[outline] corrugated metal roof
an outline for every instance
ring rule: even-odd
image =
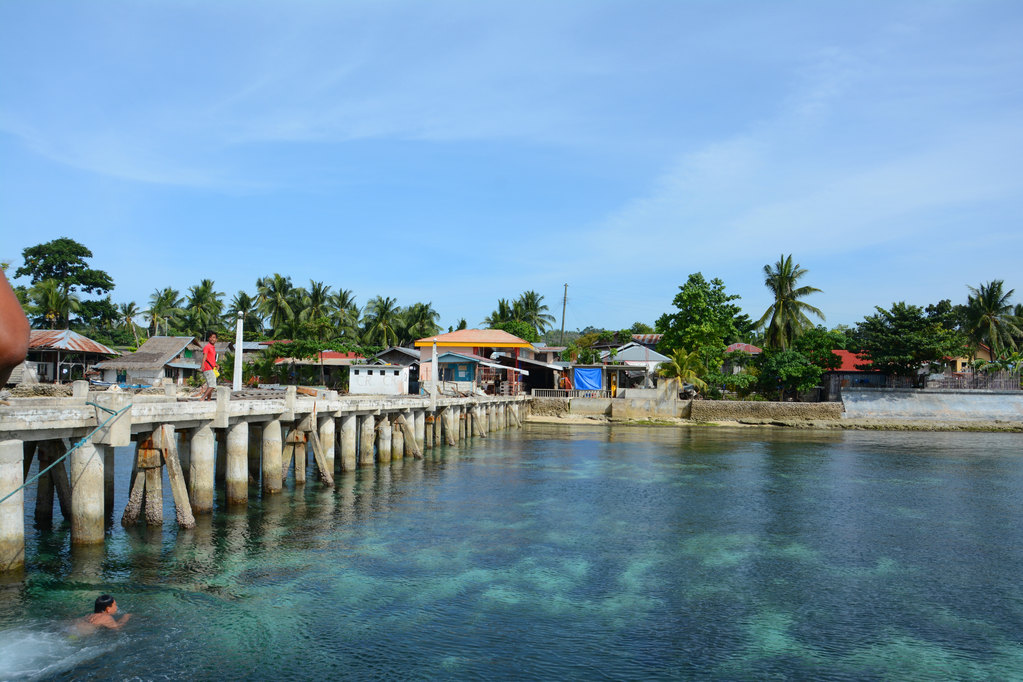
[[[120,353],[102,344],[66,328],[65,330],[30,330],[29,350],[51,350],[72,351],[92,353],[115,356],[120,355]]]
[[[415,342],[415,347],[431,347],[436,338],[437,346],[458,347],[513,347],[532,348],[531,344],[503,330],[491,329],[484,330],[476,329],[465,329],[420,339]]]

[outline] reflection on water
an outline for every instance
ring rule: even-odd
[[[332,490],[310,481],[268,499],[252,496],[248,510],[219,509],[190,530],[176,530],[168,491],[163,529],[112,527],[105,549],[69,550],[67,525],[29,532],[27,580],[0,588],[0,678],[304,678],[329,675],[406,678],[789,678],[1010,679],[1023,677],[1023,590],[1017,583],[1023,548],[1017,513],[1023,496],[1023,463],[1013,434],[788,432],[782,430],[531,425],[379,469],[340,474]],[[107,591],[135,618],[125,631],[72,640],[64,627]],[[116,516],[125,503],[130,451],[118,452]]]

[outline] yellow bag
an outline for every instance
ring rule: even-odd
[[[215,368],[214,366],[213,371],[216,378],[219,378],[220,374],[219,370],[216,366]]]

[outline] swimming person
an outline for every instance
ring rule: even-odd
[[[118,610],[116,601],[108,594],[103,594],[96,599],[93,613],[76,621],[75,628],[80,635],[92,634],[101,628],[114,629],[121,629],[130,619],[131,614],[125,613],[118,619],[113,618]]]

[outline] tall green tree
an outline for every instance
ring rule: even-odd
[[[941,363],[944,358],[962,356],[965,351],[965,338],[955,330],[946,329],[942,324],[928,317],[921,307],[897,301],[889,310],[876,306],[876,314],[865,317],[851,333],[849,348],[871,362],[857,366],[861,369],[872,369],[898,376],[915,377],[928,363]]]
[[[145,312],[153,328],[152,335],[160,335],[160,326],[163,325],[163,335],[169,335],[171,326],[176,325],[184,313],[184,300],[176,289],[166,287],[162,289],[157,289],[150,296],[149,308]]]
[[[543,301],[544,297],[533,290],[529,290],[522,293],[513,306],[515,319],[529,325],[535,330],[537,335],[541,335],[554,324],[555,317],[548,312],[549,308]]]
[[[359,323],[361,316],[361,312],[356,302],[356,297],[352,291],[341,288],[330,296],[330,320],[334,324],[339,336],[353,342],[359,340],[360,336]]]
[[[48,278],[40,281],[30,289],[29,294],[32,305],[32,311],[37,315],[36,322],[45,324],[51,329],[63,329],[69,326],[71,313],[76,312],[80,307],[80,299],[71,289],[70,285],[52,278]]]
[[[664,334],[657,348],[663,353],[670,354],[676,349],[682,348],[699,353],[702,364],[710,370],[721,367],[724,349],[730,343],[739,340],[739,333],[735,322],[742,317],[741,308],[732,302],[740,299],[738,295],[726,293],[724,282],[717,278],[707,281],[700,272],[690,274],[672,301],[677,312],[663,314],[655,323],[656,332]]]
[[[516,318],[513,306],[508,300],[503,298],[498,301],[497,309],[484,319],[482,325],[490,329],[495,325],[500,323],[514,321]]]
[[[318,320],[322,318],[328,318],[331,311],[331,307],[332,287],[321,282],[310,280],[310,286],[302,303],[302,308],[299,314],[300,319],[304,322],[308,322],[312,320]]]
[[[127,303],[121,303],[118,307],[120,315],[120,323],[122,327],[130,331],[134,337],[136,349],[140,344],[138,334],[138,326],[135,321],[135,318],[143,314],[135,302],[129,302]]]
[[[233,298],[225,314],[225,323],[228,328],[233,326],[238,316],[242,316],[244,330],[257,333],[262,332],[263,321],[258,309],[257,300],[244,291],[239,291]]]
[[[403,342],[410,342],[436,334],[441,330],[438,322],[440,315],[432,306],[430,302],[424,303],[418,302],[411,305],[404,311],[401,337]]]
[[[216,291],[214,282],[209,279],[204,279],[197,285],[190,287],[185,309],[191,333],[200,338],[205,337],[207,332],[215,327],[219,329],[222,325],[223,300],[223,292]]]
[[[259,309],[266,318],[274,338],[280,338],[286,331],[286,324],[296,318],[296,291],[290,277],[283,276],[275,272],[272,276],[263,278],[257,282],[258,293],[257,298]]]
[[[765,330],[765,342],[768,347],[784,349],[789,347],[794,339],[800,335],[804,330],[813,326],[807,313],[818,316],[821,320],[825,319],[823,312],[800,299],[814,293],[819,293],[820,289],[808,286],[798,286],[798,282],[809,271],[793,263],[791,254],[787,256],[782,255],[774,266],[764,265],[765,285],[772,293],[774,301],[755,325]]]
[[[365,330],[364,339],[366,343],[385,346],[396,345],[398,341],[398,328],[400,324],[400,311],[394,298],[377,296],[369,300],[366,307]]]
[[[1014,289],[1004,291],[1004,280],[993,280],[977,288],[969,287],[970,293],[966,308],[966,331],[971,341],[977,344],[984,343],[991,349],[992,359],[997,359],[1008,349],[1017,350],[1019,340],[1023,340],[1022,320],[1017,316],[1011,301]]]
[[[29,276],[33,285],[47,279],[53,279],[65,286],[72,293],[79,289],[87,293],[106,293],[114,288],[114,283],[108,274],[101,270],[90,268],[86,260],[93,257],[91,250],[75,240],[64,237],[45,243],[26,248],[22,252],[25,262],[15,273],[15,277]]]

